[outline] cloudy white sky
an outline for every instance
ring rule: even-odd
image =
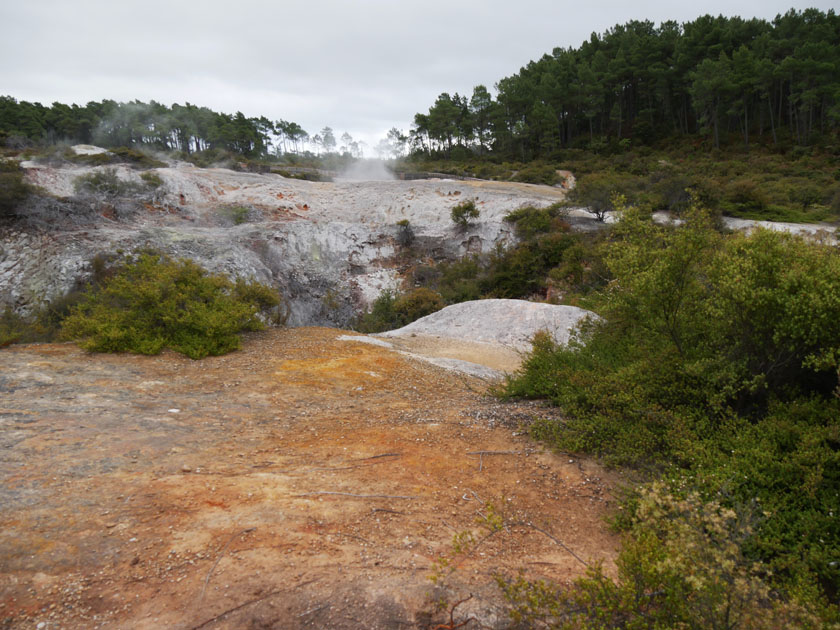
[[[220,111],[296,121],[312,134],[329,124],[339,135],[345,130],[372,146],[393,125],[407,131],[416,112],[426,111],[440,92],[471,94],[473,86],[484,83],[490,89],[495,82],[556,47],[577,46],[591,34],[633,19],[688,21],[705,14],[771,18],[792,8],[832,9],[836,2],[803,2],[771,0],[647,0],[608,2],[600,0],[354,0],[142,0],[1,0],[0,23],[4,25],[0,46],[0,94],[28,101],[78,103],[104,99],[192,103]]]

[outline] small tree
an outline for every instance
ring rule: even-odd
[[[415,239],[415,235],[409,219],[402,219],[396,223],[398,228],[396,239],[397,243],[402,247],[410,247],[413,243]]]
[[[477,209],[473,200],[468,200],[454,206],[451,211],[451,218],[454,223],[462,229],[466,229],[471,224],[473,219],[477,219],[481,212]]]

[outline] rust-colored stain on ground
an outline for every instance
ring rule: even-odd
[[[482,395],[484,385],[378,347],[336,340],[342,331],[312,328],[265,331],[248,337],[238,353],[195,362],[181,356],[88,355],[70,344],[9,347],[0,353],[0,628],[425,628],[436,619],[433,602],[443,596],[455,601],[473,592],[469,610],[490,625],[502,621],[493,575],[498,572],[569,581],[586,570],[558,541],[588,563],[601,562],[611,571],[618,543],[602,521],[612,499],[605,474],[591,463],[549,453],[520,433],[520,423],[542,411],[533,405],[503,404]],[[460,562],[458,570],[437,587],[429,579],[435,559],[451,550],[455,532],[480,529],[476,523],[490,502],[508,524]]]

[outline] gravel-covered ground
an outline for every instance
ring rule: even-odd
[[[500,626],[504,616],[492,575],[498,571],[566,581],[585,572],[584,562],[602,562],[612,571],[618,541],[602,521],[610,506],[612,481],[594,464],[543,450],[522,433],[532,417],[555,412],[534,403],[504,404],[484,395],[486,383],[427,364],[379,346],[338,340],[344,331],[319,328],[270,330],[249,336],[238,353],[195,361],[168,352],[156,357],[87,354],[71,345],[21,345],[0,351],[0,505],[0,627],[11,628],[426,628],[431,620],[445,621],[432,600],[475,597],[456,611],[456,620],[474,614],[490,627]],[[504,515],[506,526],[457,563],[458,570],[436,587],[429,579],[437,557],[451,552],[453,534],[467,530],[483,535],[477,521],[490,503]]]

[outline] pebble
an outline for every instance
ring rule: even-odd
[[[192,468],[189,466],[185,464],[181,466],[181,471],[185,473],[189,473],[192,472]]]

